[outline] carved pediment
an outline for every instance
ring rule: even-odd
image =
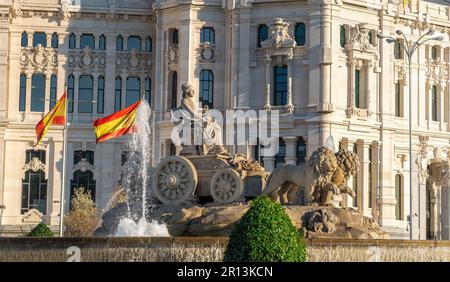
[[[285,22],[282,18],[275,18],[274,22],[270,27],[269,38],[261,43],[262,48],[277,48],[286,47],[291,48],[296,46],[295,40],[290,36],[289,31],[289,23]]]

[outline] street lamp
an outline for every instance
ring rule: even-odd
[[[439,35],[432,37],[434,33],[434,29],[430,29],[420,37],[413,43],[408,41],[406,36],[402,30],[396,30],[396,34],[403,37],[404,43],[398,39],[391,36],[386,36],[381,34],[377,34],[377,38],[384,39],[389,43],[397,43],[406,55],[408,60],[409,80],[409,163],[410,171],[409,175],[410,187],[410,214],[409,218],[410,230],[410,239],[413,239],[412,220],[413,216],[412,209],[412,148],[412,81],[411,83],[412,75],[412,68],[411,63],[414,52],[422,45],[427,42],[431,40],[442,41],[444,36]],[[424,38],[427,36],[429,38]],[[419,193],[420,196],[420,190]],[[420,207],[420,201],[419,204]]]

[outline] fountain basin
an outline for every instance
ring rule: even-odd
[[[102,238],[91,237],[89,238],[0,238],[0,261],[4,262],[21,261],[32,261],[61,262],[73,260],[76,252],[78,251],[80,261],[124,262],[128,261],[183,262],[215,262],[222,261],[224,251],[229,239],[225,237],[183,237],[161,238],[144,237]],[[413,262],[426,261],[450,261],[450,241],[386,240],[323,239],[307,239],[306,241],[309,262],[345,262],[378,261]]]

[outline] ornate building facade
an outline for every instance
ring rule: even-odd
[[[217,0],[195,1],[187,0],[127,1],[105,0],[0,0],[0,191],[0,203],[5,205],[1,222],[5,233],[14,234],[41,220],[51,225],[58,225],[62,162],[62,128],[51,128],[43,143],[33,150],[35,125],[63,93],[67,81],[67,94],[73,101],[69,106],[69,137],[66,200],[70,197],[73,187],[84,186],[91,190],[98,207],[103,208],[118,185],[121,168],[126,158],[127,136],[96,146],[91,121],[129,105],[144,95],[153,109],[152,134],[154,162],[177,151],[169,137],[174,124],[170,120],[170,110],[179,104],[181,97],[181,82],[192,82],[201,103],[217,110],[235,109],[280,110],[280,149],[277,155],[260,157],[257,144],[230,147],[229,151],[245,154],[261,160],[269,171],[284,163],[293,164],[304,162],[317,147],[324,145],[329,136],[355,151],[361,159],[361,170],[351,181],[358,197],[345,199],[346,205],[374,218],[395,238],[407,238],[409,234],[410,197],[413,198],[413,238],[446,238],[445,221],[449,204],[441,182],[429,181],[428,164],[437,159],[447,159],[450,135],[449,63],[450,7],[443,1],[410,1],[405,7],[403,1],[383,0],[311,0],[305,1]],[[445,36],[442,42],[429,41],[417,50],[412,62],[413,74],[410,82],[405,57],[399,46],[376,38],[378,33],[395,36],[398,29],[403,30],[408,40],[415,40],[431,28]],[[413,114],[414,168],[408,166],[408,84],[413,83]],[[414,175],[413,195],[410,190],[409,173]],[[434,147],[441,150],[433,155]]]

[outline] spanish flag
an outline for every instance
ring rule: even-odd
[[[137,111],[142,100],[139,101],[124,109],[120,111],[114,113],[106,117],[98,119],[93,122],[93,125],[95,129],[96,139],[97,143],[98,143],[130,133],[134,131],[134,124],[136,117]]]
[[[67,96],[65,92],[57,102],[54,108],[48,113],[44,117],[36,126],[35,128],[37,139],[37,145],[39,144],[45,135],[51,125],[65,125],[66,119],[66,99]]]

